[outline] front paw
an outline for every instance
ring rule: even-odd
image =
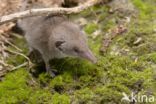
[[[56,76],[54,72],[53,71],[49,71],[48,74],[53,78]]]

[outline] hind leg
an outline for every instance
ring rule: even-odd
[[[36,63],[40,63],[44,61],[43,60],[41,56],[40,52],[35,49],[30,47],[29,50],[28,56],[32,61]]]

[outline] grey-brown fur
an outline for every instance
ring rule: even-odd
[[[87,43],[87,39],[84,33],[79,27],[78,25],[68,20],[66,17],[62,16],[54,16],[50,15],[52,16],[46,16],[30,17],[19,21],[19,25],[25,32],[25,37],[29,45],[31,51],[36,50],[41,54],[44,61],[46,65],[46,69],[48,73],[51,72],[50,69],[49,60],[55,58],[61,58],[69,56],[84,58],[94,63],[96,62],[96,58],[95,57],[92,53],[88,47]],[[54,75],[54,73],[50,73],[52,74],[53,77]]]

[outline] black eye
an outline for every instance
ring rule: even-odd
[[[65,41],[57,41],[55,44],[56,48],[57,48],[61,51],[62,51],[61,46],[64,42],[65,44]]]
[[[79,53],[79,49],[76,47],[73,48],[74,52]]]
[[[56,47],[60,47],[65,41],[56,41],[55,45]]]

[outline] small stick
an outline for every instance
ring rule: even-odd
[[[22,52],[22,49],[18,48],[17,46],[6,40],[5,42],[9,44],[9,45],[13,47],[20,52]]]
[[[30,59],[25,55],[21,53],[11,50],[7,48],[5,50],[11,53],[19,55],[25,58],[28,62],[29,67],[33,65]]]
[[[8,15],[7,15],[0,17],[0,25],[5,23],[14,21],[15,20],[25,18],[27,17],[38,16],[52,14],[65,14],[78,13],[96,4],[100,2],[102,0],[87,0],[89,1],[76,7],[70,8],[64,8],[60,7],[54,8],[46,8],[36,9],[32,9],[21,12],[16,13]]]
[[[29,64],[26,62],[24,62],[24,63],[15,67],[14,67],[10,70],[8,71],[12,71],[18,69],[27,65]]]

